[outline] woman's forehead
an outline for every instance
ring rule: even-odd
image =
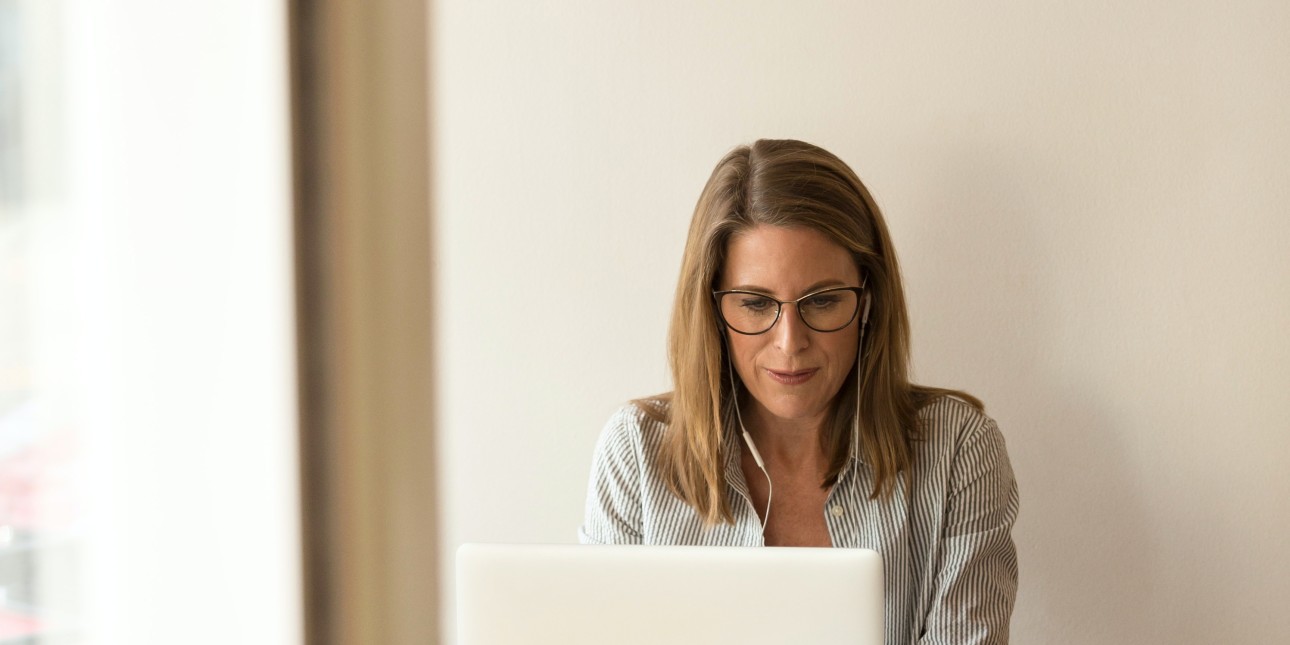
[[[821,232],[811,228],[760,225],[734,235],[728,242],[722,274],[721,289],[746,288],[784,297],[796,297],[816,289],[831,286],[859,286],[859,273],[851,253]]]

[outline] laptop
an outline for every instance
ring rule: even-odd
[[[457,551],[457,645],[760,645],[809,644],[883,645],[883,583],[881,558],[875,551],[859,549],[664,546],[499,545],[466,544]]]

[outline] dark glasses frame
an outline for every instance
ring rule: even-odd
[[[829,287],[812,292],[793,300],[782,301],[764,293],[747,290],[733,290],[713,291],[712,296],[715,310],[719,319],[726,328],[742,335],[760,335],[768,332],[774,328],[782,314],[785,305],[791,304],[798,309],[798,314],[803,323],[811,330],[823,333],[830,333],[842,330],[851,324],[859,313],[865,288],[861,287]],[[776,311],[774,319],[766,329],[758,332],[745,332],[731,325],[725,318],[721,305],[721,298],[728,294],[745,294],[760,297],[776,303]],[[820,329],[810,324],[800,313],[800,302],[823,294],[838,291],[850,291],[856,293],[855,307],[852,313],[845,323],[837,327],[829,329]]]

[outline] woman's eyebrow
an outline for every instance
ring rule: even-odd
[[[823,280],[815,283],[805,289],[800,295],[805,295],[824,288],[848,286],[843,280]],[[727,290],[740,291],[750,291],[769,295],[773,295],[773,291],[764,287],[746,284],[732,287]]]

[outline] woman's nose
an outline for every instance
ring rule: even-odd
[[[810,328],[803,322],[795,304],[784,304],[780,315],[780,319],[772,332],[775,336],[775,346],[786,354],[795,354],[807,348],[810,342]]]

